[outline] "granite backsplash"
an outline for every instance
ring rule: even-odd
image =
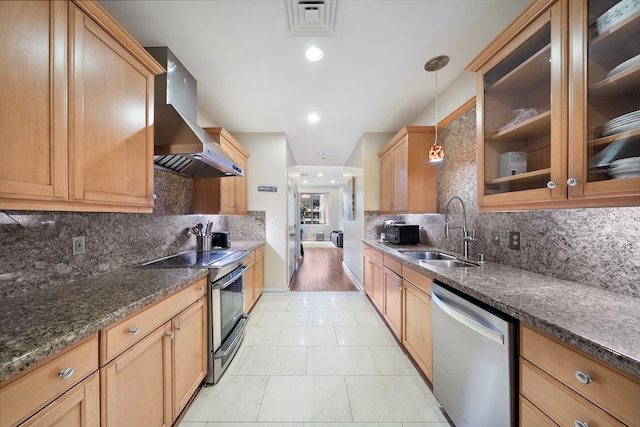
[[[154,183],[157,199],[153,214],[57,212],[37,211],[0,211],[0,297],[14,295],[118,269],[182,251],[195,248],[195,237],[186,230],[197,223],[213,222],[213,231],[229,231],[231,240],[265,240],[265,211],[250,212],[245,216],[191,215],[192,193],[191,179],[156,169]],[[73,236],[85,236],[86,254],[72,256],[72,240]]]
[[[470,244],[470,256],[475,257],[480,252],[490,261],[634,297],[640,297],[640,207],[542,210],[518,212],[479,212],[477,201],[476,127],[475,107],[471,109],[439,131],[439,140],[445,149],[445,161],[437,166],[437,209],[440,214],[418,215],[382,215],[378,212],[365,212],[365,239],[377,239],[384,230],[383,223],[384,219],[400,219],[406,222],[420,225],[422,243],[458,253],[462,252],[461,230],[452,230],[450,239],[444,238],[444,208],[449,196],[458,195],[465,201],[468,229],[476,229],[478,241]],[[508,244],[510,231],[520,231],[521,250],[511,250]],[[456,200],[450,206],[452,213],[450,220],[452,227],[461,222],[460,205]],[[500,245],[493,245],[492,234],[496,230],[500,235]]]

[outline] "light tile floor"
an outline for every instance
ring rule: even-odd
[[[185,416],[180,426],[185,427],[448,427],[437,401],[419,374],[398,345],[366,297],[358,292],[293,292],[286,295],[264,295],[253,310],[245,339],[231,365],[218,384],[203,390]]]

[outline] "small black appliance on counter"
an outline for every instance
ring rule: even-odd
[[[419,242],[419,225],[407,224],[403,221],[393,220],[384,220],[385,234],[385,240],[391,243],[399,245],[418,244]]]
[[[228,230],[223,232],[212,232],[211,235],[212,242],[211,243],[211,248],[229,248],[231,245],[230,239]]]

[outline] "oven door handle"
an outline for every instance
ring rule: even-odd
[[[234,351],[237,346],[239,340],[242,340],[244,337],[244,332],[248,323],[249,315],[244,315],[244,320],[240,330],[236,335],[231,343],[227,344],[226,349],[223,349],[221,354],[216,353],[214,356],[216,358],[220,358],[225,359],[230,352]]]
[[[221,284],[217,282],[212,283],[212,289],[224,289],[236,280],[244,275],[248,267],[249,266],[243,265],[242,266],[235,270],[227,276],[226,277],[232,276],[228,279],[228,280]],[[236,274],[233,274],[236,272],[241,269],[241,271]]]

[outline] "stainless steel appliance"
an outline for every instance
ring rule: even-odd
[[[244,171],[220,147],[208,133],[196,123],[197,111],[197,81],[168,47],[146,47],[145,49],[168,71],[155,77],[154,100],[154,164],[158,167],[186,176],[197,178],[233,176],[244,176]]]
[[[453,423],[458,427],[496,427],[517,426],[517,325],[516,320],[489,307],[481,307],[481,303],[472,302],[470,298],[466,298],[454,290],[433,282],[432,287],[433,378],[434,394]]]
[[[399,245],[408,244],[415,244],[419,243],[419,225],[407,224],[403,221],[393,220],[384,220],[385,234],[385,240],[391,243]]]
[[[222,250],[210,251],[186,251],[141,265],[141,267],[170,268],[188,267],[193,268],[205,268],[209,270],[208,308],[208,372],[205,381],[208,385],[217,383],[237,351],[244,337],[245,331],[249,316],[244,313],[244,289],[243,276],[247,266],[243,265],[243,259],[248,256],[248,251]]]

